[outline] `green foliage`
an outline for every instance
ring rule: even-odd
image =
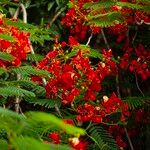
[[[0,75],[1,75],[7,71],[3,68],[0,68]]]
[[[145,103],[148,102],[150,99],[149,97],[128,97],[124,99],[125,101],[125,103],[127,103],[130,109],[134,109],[138,108],[145,105],[143,104],[147,104]]]
[[[23,96],[28,97],[35,97],[35,94],[32,92],[26,90],[19,87],[11,86],[2,86],[4,87],[0,87],[0,95],[4,97],[12,96],[16,96],[25,97]]]
[[[37,105],[42,106],[46,108],[55,108],[56,104],[58,108],[59,107],[61,106],[61,101],[59,100],[43,99],[33,98],[25,98],[26,101],[34,105],[35,107]]]
[[[27,137],[17,137],[17,138],[13,140],[12,144],[14,148],[21,150],[36,150],[34,149],[39,150],[51,150],[49,149],[58,150],[58,149],[65,150],[70,150],[72,149],[67,146],[62,145],[46,144],[42,143],[39,141],[33,138]]]
[[[9,61],[13,61],[15,59],[12,55],[5,52],[0,52],[0,59],[2,60]]]
[[[28,54],[27,56],[27,60],[31,62],[41,61],[44,57],[43,55],[37,54]]]
[[[14,68],[11,70],[17,74],[20,74],[22,76],[29,76],[34,75],[44,77],[49,78],[50,76],[49,72],[45,71],[46,70],[42,70],[35,68],[34,68],[31,66],[20,66],[22,67]]]
[[[0,39],[6,40],[9,41],[14,41],[14,39],[11,35],[7,34],[0,34]]]
[[[48,29],[39,27],[37,26],[31,25],[33,24],[24,23],[24,22],[20,20],[16,21],[12,21],[7,19],[4,19],[4,24],[7,25],[13,26],[18,28],[29,33],[30,33],[30,40],[35,43],[38,43],[42,45],[44,44],[45,40],[48,40],[49,41],[54,39],[50,36],[49,31]],[[11,37],[11,36],[6,35],[2,35],[1,34],[0,39],[1,37],[6,39],[13,40]]]
[[[71,149],[68,146],[64,145],[56,145],[50,144],[52,143],[47,144],[42,141],[41,136],[39,132],[39,128],[36,128],[40,126],[41,130],[45,131],[51,129],[51,130],[56,127],[71,135],[79,135],[77,134],[84,135],[85,133],[86,132],[82,129],[75,127],[74,126],[65,124],[61,119],[59,119],[53,115],[40,112],[29,112],[25,114],[26,118],[21,115],[6,109],[0,108],[0,121],[1,119],[0,129],[3,130],[5,129],[7,133],[7,137],[10,142],[9,145],[15,149],[16,150],[25,150],[29,149],[32,150],[36,149],[39,150],[58,149],[67,150]],[[8,145],[8,143],[4,139],[0,139],[0,146],[2,149],[2,145],[5,149]]]
[[[84,6],[84,8],[90,10],[90,11],[87,17],[88,23],[89,25],[93,24],[97,26],[104,27],[109,27],[114,25],[120,23],[124,22],[124,20],[120,12],[118,11],[116,11],[112,12],[111,7],[114,6],[118,6],[122,8],[127,7],[127,8],[131,8],[137,10],[141,10],[148,13],[150,12],[150,10],[149,6],[138,4],[140,3],[123,2],[119,2],[111,0],[103,0],[99,2],[94,2],[86,3]],[[99,12],[104,9],[105,9],[106,12],[104,13],[96,13]]]
[[[6,140],[0,139],[0,144],[1,150],[8,150],[8,144]]]
[[[35,123],[38,124],[41,122],[44,123],[48,123],[50,127],[51,124],[53,124],[57,127],[61,129],[67,133],[72,135],[76,135],[75,136],[79,134],[80,135],[84,135],[85,133],[85,131],[84,130],[73,126],[65,123],[61,120],[57,118],[53,115],[52,114],[48,114],[40,112],[29,112],[26,114],[29,119],[29,121],[34,122],[35,125]]]
[[[106,150],[117,150],[118,148],[116,143],[112,136],[108,134],[108,132],[104,130],[102,126],[92,125],[89,130],[90,136],[90,138],[94,141],[95,145],[95,149]]]

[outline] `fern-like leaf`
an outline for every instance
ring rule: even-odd
[[[0,52],[0,59],[2,60],[9,61],[13,61],[15,59],[12,55],[5,52]]]
[[[125,103],[127,103],[130,109],[134,109],[138,108],[142,106],[148,101],[150,100],[150,97],[128,97],[124,99],[125,101]]]
[[[46,70],[42,70],[35,68],[34,68],[31,66],[21,66],[23,67],[14,68],[11,70],[17,74],[21,74],[23,76],[29,76],[33,75],[40,76],[44,77],[49,78],[50,76],[49,72],[45,71]]]
[[[0,146],[1,150],[8,150],[8,144],[6,140],[0,139]]]
[[[21,150],[52,150],[50,149],[56,150],[60,150],[58,149],[65,150],[70,150],[72,149],[67,146],[61,145],[45,144],[33,138],[29,137],[17,137],[17,138],[13,140],[12,144],[14,148]]]
[[[36,61],[40,61],[45,57],[39,54],[33,54],[35,55],[31,54],[28,54],[27,56],[27,60],[34,62]]]
[[[91,139],[95,142],[96,147],[101,150],[115,150],[119,149],[117,147],[117,145],[115,141],[111,135],[105,130],[104,130],[102,126],[92,125],[89,130],[90,135]]]
[[[57,107],[60,107],[61,105],[61,101],[57,100],[44,99],[32,98],[26,98],[25,100],[30,103],[34,105],[34,106],[38,105],[42,106],[46,108],[54,108],[57,104]]]
[[[6,40],[9,41],[14,41],[14,39],[11,35],[7,34],[0,34],[0,39]]]
[[[30,97],[35,97],[35,94],[32,92],[28,91],[24,89],[19,88],[21,87],[9,86],[3,86],[5,87],[0,87],[0,95],[4,97],[12,96],[16,96],[25,97],[23,96]]]

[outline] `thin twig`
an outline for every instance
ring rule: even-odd
[[[89,37],[87,42],[86,45],[87,47],[89,45],[91,40],[93,36],[92,32],[90,36],[91,37]]]
[[[134,44],[134,42],[137,36],[138,31],[138,27],[136,27],[136,31],[132,40],[132,44]]]
[[[107,39],[104,32],[103,28],[102,27],[101,32],[102,36],[105,44],[108,50],[109,48],[110,50],[110,47],[108,43]]]
[[[119,77],[118,66],[116,64],[116,84],[117,94],[120,99],[121,99],[120,89],[119,82]]]
[[[15,112],[19,113],[20,108],[20,104],[21,100],[19,96],[17,96],[15,102]],[[21,75],[19,74],[17,74],[17,80],[20,80],[21,79]]]
[[[138,89],[144,98],[145,95],[144,94],[140,88],[138,81],[137,75],[135,71],[135,75],[136,85]]]
[[[130,146],[131,150],[134,150],[133,145],[130,138],[126,128],[124,128],[126,135],[127,138]]]

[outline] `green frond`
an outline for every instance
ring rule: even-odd
[[[56,104],[58,108],[59,107],[61,106],[61,101],[59,100],[43,99],[33,98],[25,98],[26,101],[34,105],[34,106],[38,105],[42,106],[46,108],[55,108]]]
[[[128,98],[124,98],[124,102],[127,103],[130,109],[134,109],[138,108],[142,106],[148,101],[150,100],[150,97],[126,97]]]
[[[0,75],[1,75],[6,72],[6,69],[0,67]]]
[[[30,38],[31,42],[36,43],[38,43],[43,46],[45,40],[46,41],[53,41],[53,38],[51,33],[50,35],[48,28],[47,30],[45,29],[36,28],[34,29],[28,30],[30,33]]]
[[[16,96],[25,97],[23,96],[30,97],[35,97],[35,94],[34,93],[24,89],[19,88],[21,87],[9,86],[3,86],[5,87],[0,87],[0,95],[4,97],[12,96]]]
[[[19,120],[23,120],[25,118],[23,116],[10,110],[5,109],[1,107],[0,108],[0,117],[1,119],[0,119],[3,123],[2,119],[5,118],[8,118],[6,117],[11,118]]]
[[[2,60],[9,61],[13,61],[15,59],[12,55],[5,52],[0,52],[0,59]]]
[[[115,5],[117,3],[111,0],[103,0],[99,2],[94,2],[86,3],[84,6],[85,9],[95,9],[96,7],[99,8],[97,7],[102,8],[109,8]]]
[[[36,139],[29,137],[18,137],[14,139],[12,143],[12,144],[15,149],[24,150],[60,150],[58,149],[63,150],[71,150],[71,148],[67,147],[69,146],[63,145],[59,145],[49,144],[45,144],[44,142],[36,140]]]
[[[70,58],[71,57],[75,56],[79,50],[80,48],[83,52],[84,54],[84,51],[88,53],[85,53],[85,56],[89,56],[90,57],[102,59],[103,58],[101,52],[100,54],[97,50],[93,49],[86,45],[80,44],[77,46],[73,47],[73,49],[69,54],[65,55]]]
[[[116,2],[116,6],[117,5],[121,7],[126,7],[134,9],[142,9],[142,6],[138,4],[134,4],[129,2]]]
[[[89,56],[93,58],[97,58],[102,59],[103,57],[101,53],[96,50],[92,49],[91,48],[89,55]]]
[[[6,105],[7,99],[6,97],[0,97],[0,106],[3,106],[5,103]]]
[[[105,15],[103,17],[99,17],[99,15],[97,16],[90,16],[88,17],[92,19],[89,19],[89,20],[88,24],[91,25],[89,24],[94,24],[96,26],[105,27],[109,27],[119,23],[123,21],[119,12],[108,12],[110,13],[103,14],[101,15]]]
[[[0,39],[6,40],[11,42],[15,40],[14,39],[11,35],[7,34],[0,34]]]
[[[27,54],[27,60],[31,61],[30,62],[40,61],[45,57],[39,54]]]
[[[118,148],[116,143],[112,136],[105,130],[104,130],[102,126],[98,125],[99,126],[95,125],[92,125],[89,130],[90,136],[90,137],[95,143],[95,145],[98,149],[103,150],[117,150]]]
[[[57,127],[61,129],[67,133],[71,135],[75,135],[73,136],[79,135],[83,135],[85,134],[85,130],[71,125],[64,123],[65,122],[51,114],[40,112],[29,112],[25,114],[27,117],[29,122],[35,125],[36,124],[38,125],[44,123],[42,124],[46,124],[50,126],[49,127],[52,125],[56,125],[54,126]]]
[[[93,25],[98,26],[104,28],[112,26],[114,26],[116,23],[121,23],[117,21],[119,20],[116,20],[116,21],[111,18],[105,17],[100,19],[95,19],[91,20],[88,24],[90,25],[91,24],[95,24]]]
[[[5,17],[4,22],[5,23],[3,24],[8,25],[22,29],[26,30],[27,29],[32,29],[36,28],[36,26],[29,24],[25,23],[21,20],[15,21],[11,21],[10,19],[6,19]]]
[[[0,85],[3,86],[7,86],[7,85],[11,86],[15,86],[15,87],[19,86],[21,88],[29,91],[35,93],[38,97],[38,95],[41,96],[45,96],[46,92],[45,88],[42,86],[40,86],[36,83],[32,81],[28,80],[24,80],[20,79],[22,80],[8,81],[2,81],[4,80],[0,81]]]
[[[48,78],[50,77],[50,73],[44,70],[41,70],[37,68],[33,68],[32,66],[20,66],[22,67],[14,68],[11,70],[17,74],[20,74],[22,76],[29,76],[33,75],[40,76]]]
[[[15,6],[19,7],[19,4],[17,3],[12,2],[9,0],[1,0],[0,3],[0,5],[6,5]]]
[[[1,150],[8,150],[8,144],[6,140],[0,139],[0,146]]]

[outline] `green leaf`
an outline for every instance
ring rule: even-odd
[[[25,118],[23,116],[19,114],[14,112],[7,109],[5,109],[1,107],[0,108],[0,115],[1,121],[3,117],[4,118],[10,117],[14,119],[22,120]]]
[[[110,134],[105,130],[104,130],[102,126],[98,125],[99,126],[95,125],[92,125],[89,130],[90,136],[91,139],[95,142],[96,146],[99,146],[97,147],[101,150],[117,150],[118,148],[116,142]]]
[[[130,109],[134,109],[138,108],[142,106],[148,101],[150,101],[150,97],[126,97],[128,98],[124,98],[124,102],[127,103]]]
[[[97,51],[98,50],[91,49],[89,56],[94,57],[92,58],[97,58],[102,59],[103,58],[102,54]]]
[[[143,7],[141,5],[135,4],[128,2],[119,2],[115,3],[119,6],[124,7],[126,7],[134,9],[141,9]]]
[[[6,69],[2,68],[0,68],[0,75],[1,75],[6,72]]]
[[[41,142],[33,138],[29,137],[16,137],[18,138],[14,139],[12,143],[13,147],[19,150],[70,150],[72,149],[67,146],[63,145],[45,144],[43,143],[45,142]]]
[[[32,103],[35,107],[37,105],[44,106],[46,108],[55,108],[56,104],[58,108],[59,107],[61,106],[61,101],[59,100],[43,99],[33,98],[27,98],[29,99],[26,98],[25,100],[30,103]]]
[[[50,77],[50,73],[48,71],[37,69],[39,68],[34,68],[31,66],[20,66],[22,67],[14,68],[11,70],[13,71],[17,74],[21,74],[23,76],[28,76],[35,75],[44,77],[49,78]]]
[[[98,9],[103,8],[109,8],[115,5],[117,3],[111,0],[103,0],[99,2],[90,2],[85,4],[84,7],[86,9],[94,9],[97,8],[95,9],[100,8]]]
[[[0,139],[0,146],[1,150],[8,150],[8,144],[6,140],[4,140]]]
[[[33,123],[34,120],[34,123],[39,123],[37,122],[41,123],[39,122],[43,123],[47,123],[51,125],[52,125],[52,124],[61,129],[67,133],[73,135],[83,135],[85,134],[85,130],[71,125],[69,125],[65,123],[60,119],[51,114],[48,114],[40,112],[29,112],[25,115],[27,115],[30,122],[31,119]]]
[[[43,55],[37,54],[27,54],[27,60],[34,62],[36,61],[40,61],[45,57]]]
[[[53,6],[54,6],[55,2],[53,1],[54,2],[49,2],[48,5],[48,11],[50,11]]]
[[[35,94],[32,92],[28,91],[24,89],[18,88],[20,87],[10,86],[3,86],[5,87],[0,87],[0,95],[5,97],[12,96],[18,96],[25,97],[23,96],[31,97],[35,97]]]
[[[11,54],[4,52],[0,52],[0,59],[2,60],[9,61],[13,61],[15,59],[14,56],[11,55]]]
[[[11,35],[7,34],[0,34],[0,39],[11,41],[14,41],[14,39]]]
[[[69,8],[72,8],[74,6],[72,2],[70,0],[67,5],[68,5]]]
[[[4,24],[9,25],[20,28],[21,29],[34,29],[37,27],[35,26],[30,24],[24,23],[24,22],[20,20],[16,21],[12,21],[7,19],[4,19]]]

